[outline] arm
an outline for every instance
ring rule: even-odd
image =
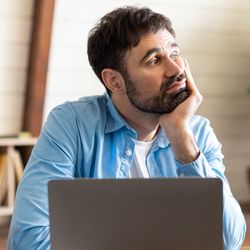
[[[203,178],[220,178],[223,182],[223,232],[224,250],[234,250],[239,249],[244,240],[245,235],[246,231],[246,225],[245,220],[240,207],[237,201],[233,196],[228,182],[224,174],[225,168],[223,164],[223,156],[221,152],[221,145],[218,141],[214,133],[207,120],[203,120],[203,124],[201,126],[201,132],[202,136],[197,140],[197,144],[203,146],[200,146],[200,153],[197,159],[189,163],[183,164],[177,161],[177,172],[179,176],[197,176]]]
[[[239,249],[244,239],[246,228],[245,220],[238,203],[234,198],[232,194],[228,183],[224,173],[223,156],[221,152],[221,146],[208,122],[204,123],[200,129],[201,130],[202,138],[195,138],[195,137],[190,125],[192,123],[191,118],[195,113],[202,100],[201,95],[196,87],[186,61],[187,86],[190,91],[190,96],[171,113],[162,115],[160,119],[160,125],[164,128],[174,152],[177,163],[177,172],[179,176],[197,176],[205,178],[209,177],[216,178],[221,178],[223,182],[223,201],[224,205],[223,218],[223,227],[224,249],[229,250]],[[203,145],[202,147],[198,147],[198,145]]]
[[[27,165],[25,169],[23,177],[18,187],[8,241],[8,249],[11,250],[27,249],[32,250],[46,250],[50,249],[50,233],[48,211],[47,182],[52,179],[69,178],[74,178],[77,147],[76,130],[74,121],[72,116],[72,112],[68,106],[64,105],[55,109],[50,115],[42,131],[38,141],[34,149]]]

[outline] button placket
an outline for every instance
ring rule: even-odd
[[[126,156],[129,157],[133,154],[132,153],[131,149],[127,148],[125,152]]]
[[[125,178],[129,176],[129,170],[132,158],[134,145],[134,140],[133,142],[134,137],[136,137],[134,133],[132,131],[128,130],[127,132],[126,130],[126,135],[124,149],[121,161],[121,164],[119,176],[122,176],[122,178]]]

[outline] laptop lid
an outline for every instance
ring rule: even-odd
[[[64,180],[54,180],[49,182],[49,205],[51,240],[52,250],[81,250],[151,250],[156,249],[187,250],[223,250],[222,225],[222,183],[220,179],[212,178],[169,178],[167,179],[88,179]]]

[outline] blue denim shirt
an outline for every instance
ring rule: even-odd
[[[117,111],[107,94],[99,96],[86,97],[74,102],[67,102],[55,108],[50,114],[42,130],[37,143],[34,148],[17,191],[14,209],[8,241],[8,250],[45,250],[50,249],[50,235],[48,211],[47,184],[49,180],[54,179],[67,178],[71,179],[88,177],[93,178],[128,178],[134,149],[135,140],[137,136],[136,131],[127,124]],[[246,229],[244,217],[238,204],[232,195],[230,188],[224,173],[223,156],[221,152],[221,146],[207,120],[199,116],[193,116],[190,124],[200,151],[198,159],[188,164],[183,165],[176,161],[173,151],[164,130],[160,129],[146,160],[149,176],[153,178],[158,177],[177,177],[184,176],[217,177],[223,180],[224,208],[224,216],[223,220],[224,232],[224,248],[230,250],[238,249],[243,242]]]

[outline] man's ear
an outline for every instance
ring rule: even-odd
[[[113,93],[123,92],[125,90],[124,85],[124,81],[122,75],[118,71],[108,68],[104,68],[101,73],[102,79],[106,87]]]

